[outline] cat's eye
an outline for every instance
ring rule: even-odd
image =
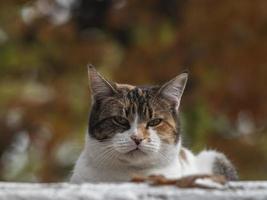
[[[122,126],[129,126],[129,123],[127,119],[123,117],[119,116],[116,116],[112,118],[114,123]]]
[[[162,119],[160,118],[156,118],[151,120],[147,123],[148,128],[149,127],[153,127],[159,125],[162,121]]]

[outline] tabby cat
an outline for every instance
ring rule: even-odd
[[[85,146],[75,166],[71,181],[76,183],[83,182],[112,182],[129,181],[133,175],[140,175],[144,176],[153,175],[163,175],[168,178],[177,178],[188,175],[201,174],[216,174],[223,175],[229,180],[237,180],[237,175],[236,170],[224,154],[211,150],[203,151],[196,155],[182,146],[181,135],[179,120],[180,115],[179,110],[181,99],[188,77],[188,73],[182,73],[161,86],[137,86],[115,83],[107,80],[99,74],[93,66],[88,66],[90,86],[92,99],[92,104],[86,138]]]

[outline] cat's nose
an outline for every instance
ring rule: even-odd
[[[133,135],[129,137],[137,144],[135,145],[138,145],[142,142],[143,138],[141,138],[135,135]]]

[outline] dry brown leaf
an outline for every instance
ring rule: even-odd
[[[134,182],[139,183],[143,182],[148,183],[151,185],[159,186],[168,185],[174,185],[180,188],[207,188],[205,189],[211,188],[215,188],[213,187],[208,185],[200,184],[196,182],[199,179],[209,179],[213,182],[217,184],[219,184],[223,186],[226,184],[226,179],[224,176],[220,175],[213,175],[202,174],[198,175],[195,175],[187,176],[177,179],[169,179],[165,177],[162,175],[140,176],[134,176],[131,181]]]

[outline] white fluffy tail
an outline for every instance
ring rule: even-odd
[[[225,155],[219,152],[212,150],[207,150],[199,153],[196,157],[196,163],[198,167],[199,172],[205,174],[214,174],[223,175],[229,180],[237,180],[238,178],[236,170],[232,163],[229,160]]]

